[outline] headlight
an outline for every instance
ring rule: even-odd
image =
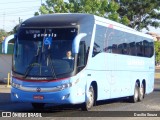
[[[43,87],[45,88],[41,87],[41,92],[54,92],[59,91],[72,87],[78,83],[79,81],[79,79],[78,79],[75,81],[70,83],[66,83],[58,86],[47,88]],[[12,86],[12,87],[25,91],[33,92],[37,92],[37,87],[27,87],[20,85],[22,84],[14,83],[13,80],[11,84]]]
[[[21,85],[17,83],[12,83],[14,82],[11,83],[12,87],[19,88],[21,87]]]
[[[70,83],[64,84],[63,84],[57,87],[60,88],[62,90],[66,89],[75,85],[79,82],[79,79],[78,79],[75,81]]]

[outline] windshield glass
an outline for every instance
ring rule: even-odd
[[[71,52],[72,48],[72,44],[73,40],[77,34],[77,29],[75,28],[54,28],[50,29],[21,29],[16,40],[15,45],[13,60],[13,71],[22,75],[24,75],[24,77],[51,77],[56,78],[58,74],[59,75],[72,72],[74,68],[74,56]]]

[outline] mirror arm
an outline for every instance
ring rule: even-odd
[[[2,53],[3,53],[7,54],[8,44],[8,42],[14,38],[14,34],[11,35],[5,38],[2,44]]]
[[[88,35],[85,33],[81,33],[75,37],[73,41],[72,48],[72,53],[78,53],[79,51],[79,44],[82,38]]]

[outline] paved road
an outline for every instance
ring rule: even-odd
[[[156,73],[160,73],[160,67],[154,71],[156,71]]]
[[[130,103],[125,100],[121,99],[112,100],[102,101],[98,102],[97,106],[96,106],[91,110],[94,112],[90,112],[91,114],[87,117],[92,117],[92,115],[101,116],[100,111],[103,111],[105,115],[106,114],[113,114],[113,116],[119,114],[121,114],[123,117],[123,114],[131,114],[128,112],[124,112],[119,113],[113,112],[112,113],[104,112],[105,111],[152,111],[157,112],[155,111],[160,111],[160,80],[155,80],[155,88],[154,92],[144,97],[146,98],[141,102],[135,103]],[[40,113],[45,112],[44,116],[46,116],[46,115],[50,117],[59,116],[63,117],[64,116],[70,116],[75,115],[79,117],[84,116],[82,115],[86,116],[86,114],[82,114],[81,108],[80,110],[78,106],[56,106],[52,104],[48,104],[42,112],[42,110],[38,110],[38,111],[33,109],[30,103],[12,103],[10,100],[10,92],[9,88],[3,88],[0,86],[0,112],[5,112],[3,111],[10,112],[27,112]],[[2,92],[2,89],[3,89],[3,91],[7,91],[6,92]],[[57,119],[59,119],[58,117]],[[104,119],[103,117],[102,119]],[[160,115],[160,112],[159,113]]]

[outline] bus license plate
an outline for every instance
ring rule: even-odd
[[[43,100],[44,98],[44,96],[40,95],[34,95],[33,98],[36,99]]]

